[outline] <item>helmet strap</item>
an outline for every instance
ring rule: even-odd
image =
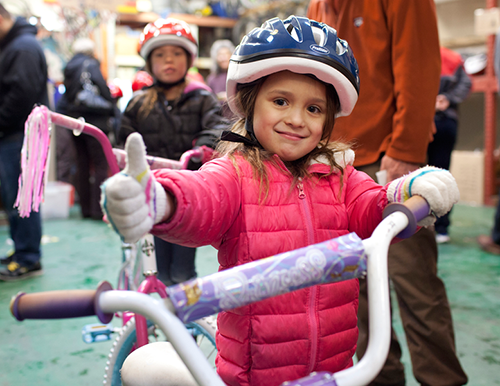
[[[245,119],[245,128],[251,139],[249,139],[241,135],[231,131],[223,131],[221,137],[221,141],[226,141],[231,142],[242,143],[248,146],[255,147],[263,149],[262,145],[258,141],[253,131],[253,123],[249,119]]]
[[[168,90],[184,82],[186,78],[185,79],[185,76],[179,80],[175,82],[171,83],[166,83],[161,81],[157,79],[156,80],[155,84],[165,90]]]

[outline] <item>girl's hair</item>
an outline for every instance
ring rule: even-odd
[[[319,80],[313,75],[306,74],[314,79],[322,83],[326,86],[327,113],[320,143],[315,149],[301,158],[294,161],[283,162],[293,177],[292,190],[299,180],[309,176],[308,165],[314,160],[320,158],[325,159],[330,166],[330,171],[327,175],[332,174],[337,168],[341,174],[341,185],[343,178],[343,167],[337,163],[334,156],[334,152],[343,152],[351,148],[348,144],[337,142],[329,142],[335,122],[335,114],[340,108],[339,98],[334,87]],[[264,188],[264,199],[268,196],[269,182],[265,162],[265,160],[277,165],[272,153],[260,148],[239,143],[220,141],[216,150],[219,156],[229,155],[236,167],[234,154],[239,153],[251,164],[255,178],[261,182],[260,186]],[[238,85],[238,90],[234,100],[246,118],[239,119],[232,127],[232,131],[251,139],[245,128],[245,119],[252,121],[256,99],[262,85],[267,78],[266,76],[251,83]]]
[[[158,93],[163,92],[165,89],[156,83],[151,87],[144,91],[145,95],[141,106],[138,112],[139,117],[144,118],[150,113],[158,99]],[[145,70],[156,79],[152,71],[151,60],[151,54],[155,51],[153,50],[149,55],[146,61]],[[187,69],[191,68],[192,61],[192,57],[190,53],[182,47],[186,55],[187,59]],[[142,98],[138,97],[131,102],[132,106],[136,103]]]

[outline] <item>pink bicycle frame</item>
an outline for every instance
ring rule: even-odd
[[[97,139],[103,150],[112,175],[119,173],[126,165],[126,154],[124,150],[118,149],[113,149],[106,134],[101,130],[95,126],[85,122],[83,119],[77,119],[53,112],[49,110],[44,106],[38,106],[34,108],[43,109],[52,123],[59,126],[73,131],[74,135],[87,134]],[[200,162],[206,158],[208,148],[202,147],[186,151],[179,161],[150,156],[146,156],[147,161],[151,169],[169,168],[172,169],[186,169],[190,160]],[[147,275],[138,288],[137,292],[147,294],[157,293],[162,298],[167,298],[166,287],[153,273]],[[141,315],[128,312],[123,312],[123,324],[126,324],[131,318],[135,316],[136,323],[137,347],[140,347],[148,343],[147,323],[146,318]]]

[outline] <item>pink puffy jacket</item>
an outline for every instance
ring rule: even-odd
[[[161,170],[155,172],[156,179],[176,197],[177,209],[171,221],[156,225],[152,233],[171,242],[193,247],[211,244],[217,249],[220,269],[224,269],[333,238],[354,231],[362,238],[368,237],[382,218],[382,210],[387,205],[386,191],[365,174],[357,171],[351,166],[346,166],[339,200],[340,178],[339,173],[324,177],[330,168],[322,163],[309,166],[313,178],[304,180],[298,187],[291,188],[292,177],[278,158],[279,168],[269,164],[269,194],[263,202],[259,202],[261,191],[249,163],[240,157],[236,157],[237,169],[229,158],[223,157],[207,163],[198,171],[183,171]],[[300,290],[219,314],[217,339],[218,355],[216,361],[219,374],[227,385],[276,385],[308,375],[312,371],[338,371],[351,366],[357,340],[358,280],[318,286]]]

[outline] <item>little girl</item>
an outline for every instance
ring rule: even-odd
[[[350,114],[358,97],[358,67],[348,44],[339,38],[331,27],[302,17],[292,16],[285,20],[271,19],[245,36],[231,58],[227,87],[229,106],[240,119],[230,132],[225,133],[218,149],[220,157],[207,163],[198,171],[149,171],[144,160],[145,148],[139,136],[130,137],[127,146],[129,164],[125,173],[111,177],[103,187],[103,206],[116,229],[127,240],[135,240],[148,231],[169,241],[192,246],[212,244],[217,250],[221,270],[353,232],[366,239],[381,220],[384,207],[391,201],[402,202],[415,193],[424,196],[437,216],[447,212],[458,199],[458,188],[448,171],[426,167],[383,187],[352,167],[353,153],[345,144],[328,142],[336,117]],[[349,280],[300,290],[219,314],[217,340],[217,371],[227,385],[276,385],[303,377],[314,371],[336,372],[351,366],[357,339],[358,280]]]
[[[228,128],[229,122],[222,117],[218,99],[205,84],[188,78],[188,71],[197,55],[198,45],[188,25],[183,21],[171,18],[167,19],[159,19],[146,26],[139,42],[138,51],[146,62],[145,68],[152,77],[152,85],[136,92],[127,106],[122,118],[118,137],[120,143],[124,143],[127,137],[134,132],[141,133],[150,155],[171,159],[178,160],[184,152],[198,146],[214,147],[223,130]],[[155,245],[159,279],[163,281],[167,286],[185,281],[196,276],[195,265],[195,248],[178,245],[155,237]],[[189,167],[194,170],[201,165],[190,163]]]

